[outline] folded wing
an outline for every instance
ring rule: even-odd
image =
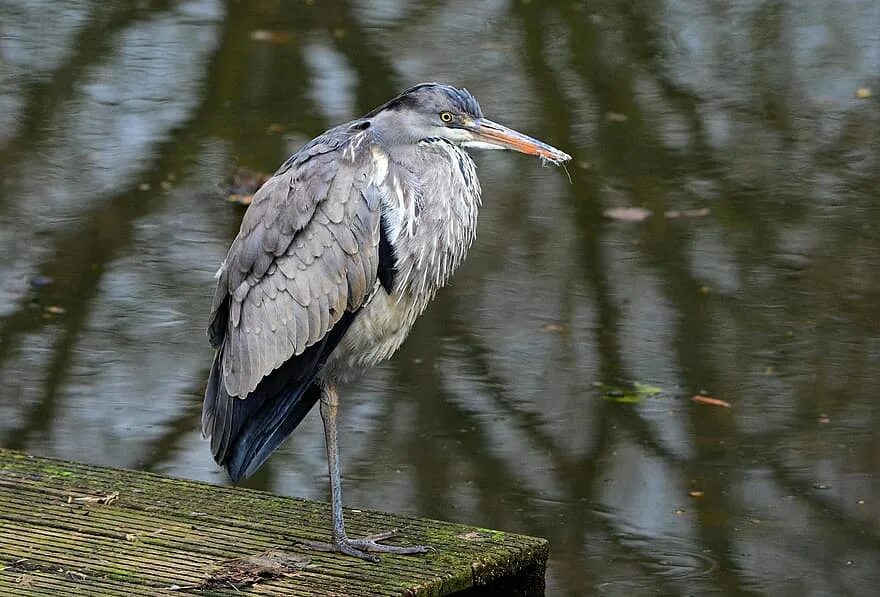
[[[347,137],[339,131],[330,131],[296,154],[257,192],[219,274],[208,335],[217,350],[205,396],[203,412],[203,433],[210,438],[215,461],[226,466],[234,480],[252,474],[276,447],[294,429],[319,397],[314,377],[355,317],[376,283],[379,260],[380,227],[379,192],[368,183],[372,180],[370,160],[338,160]]]

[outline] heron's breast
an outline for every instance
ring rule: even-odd
[[[351,381],[376,364],[391,357],[407,337],[416,319],[426,306],[407,294],[400,296],[388,294],[380,287],[370,302],[357,315],[344,336],[325,364],[322,373],[324,379],[335,381]]]

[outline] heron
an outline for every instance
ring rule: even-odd
[[[206,388],[202,416],[202,435],[209,437],[212,455],[236,483],[254,473],[318,402],[323,425],[331,495],[332,543],[307,545],[378,562],[375,553],[414,554],[430,550],[429,546],[404,546],[379,543],[395,534],[392,530],[361,538],[349,538],[345,531],[341,489],[337,419],[340,384],[353,381],[370,368],[391,356],[402,344],[416,320],[461,263],[475,238],[482,193],[474,162],[465,149],[510,149],[561,164],[571,156],[549,145],[485,118],[475,97],[465,89],[439,83],[421,83],[410,88],[361,117],[328,130],[299,149],[258,190],[216,275],[216,286],[207,333],[215,352]]]

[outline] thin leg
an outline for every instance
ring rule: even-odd
[[[383,545],[377,542],[397,535],[397,529],[358,539],[349,539],[346,535],[343,516],[337,428],[338,395],[335,384],[328,384],[323,387],[320,402],[320,412],[323,420],[331,494],[333,528],[332,533],[333,540],[332,544],[309,543],[304,546],[323,551],[336,551],[371,561],[376,562],[380,559],[365,552],[378,552],[400,554],[412,554],[425,553],[432,548],[425,546],[411,546],[407,547]]]

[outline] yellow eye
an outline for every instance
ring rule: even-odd
[[[449,112],[441,112],[440,115],[441,120],[445,123],[451,123],[453,119],[453,115]]]

